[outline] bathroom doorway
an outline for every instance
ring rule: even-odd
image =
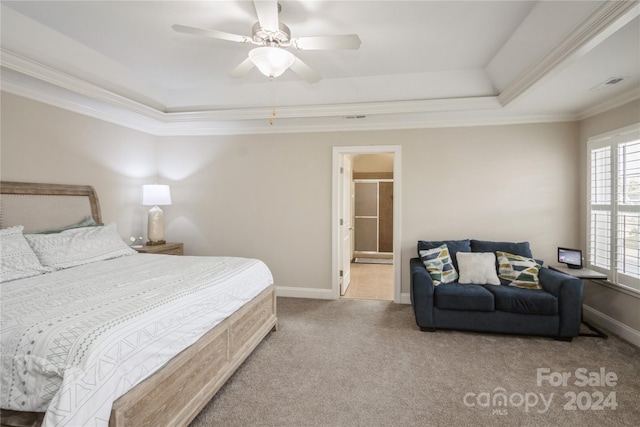
[[[392,300],[394,295],[393,288],[393,153],[355,154],[351,159],[353,198],[353,218],[354,242],[350,272],[350,284],[345,292],[340,295],[349,298]]]
[[[399,204],[399,188],[400,146],[370,146],[368,147],[334,147],[334,219],[337,226],[334,229],[334,297],[391,300],[399,302],[400,296]]]

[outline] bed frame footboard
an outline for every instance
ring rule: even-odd
[[[172,426],[187,426],[197,415],[271,330],[277,329],[275,286],[273,284],[253,300],[206,334],[198,341],[176,356],[159,371],[139,384],[114,402],[109,423],[110,427],[171,425]]]
[[[109,422],[109,427],[133,427],[169,425],[173,427],[186,426],[191,422],[252,352],[269,332],[277,328],[275,285],[272,284],[255,298],[207,333],[192,345],[177,355],[159,370],[116,400],[113,406]],[[0,413],[0,423],[1,427],[10,426],[36,427],[42,425],[44,413],[12,411],[2,409]]]

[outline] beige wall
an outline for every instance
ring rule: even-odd
[[[2,180],[72,184],[88,184],[94,186],[99,196],[104,222],[116,222],[119,233],[124,238],[134,235],[139,236],[146,224],[145,209],[140,205],[140,185],[153,182],[156,177],[155,143],[156,137],[12,95],[3,92],[1,96],[0,173]]]
[[[352,168],[354,172],[393,172],[393,153],[384,153],[382,154],[365,154],[353,156]]]
[[[626,328],[631,328],[630,335],[624,336],[637,344],[640,337],[640,295],[625,292],[599,283],[587,281],[585,285],[585,291],[584,302],[587,307],[585,311],[585,317],[595,318],[598,323],[604,324],[613,330],[620,322],[623,326],[620,333],[624,335]],[[640,123],[640,101],[635,101],[620,107],[584,120],[580,122],[579,131],[581,167],[580,174],[581,213],[580,242],[582,248],[586,248],[587,225],[585,221],[587,209],[587,142],[588,138],[628,126],[633,124]]]
[[[218,137],[181,137],[161,138],[159,145],[159,174],[176,182],[171,183],[175,201],[171,209],[168,233],[180,236],[187,242],[192,253],[241,255],[261,258],[268,262],[280,286],[331,289],[331,185],[332,147],[338,145],[386,145],[390,140],[402,146],[402,212],[401,216],[403,269],[402,292],[409,293],[408,259],[414,255],[417,239],[473,238],[503,240],[530,240],[535,256],[552,262],[558,245],[577,245],[578,186],[577,125],[570,123],[548,124],[468,128]],[[179,194],[184,194],[184,200],[178,201]]]
[[[402,148],[402,213],[402,293],[409,293],[408,259],[414,255],[417,239],[448,239],[467,238],[530,241],[535,256],[553,263],[557,246],[578,244],[578,131],[576,123],[562,123],[388,131],[199,137],[154,137],[7,94],[2,99],[2,179],[94,184],[99,192],[106,220],[116,221],[123,237],[143,230],[145,209],[139,206],[139,184],[155,181],[171,184],[173,205],[165,208],[167,240],[184,241],[187,255],[233,255],[262,258],[272,269],[278,286],[318,289],[331,289],[331,192],[332,146],[397,144]]]

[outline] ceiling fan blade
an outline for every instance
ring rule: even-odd
[[[293,71],[300,77],[306,81],[311,84],[315,83],[321,80],[321,76],[313,70],[305,63],[297,57],[295,57],[294,61],[290,68]]]
[[[249,57],[246,58],[246,59],[233,69],[229,71],[227,75],[232,78],[239,78],[245,75],[255,66]]]
[[[276,32],[279,30],[278,11],[279,8],[277,0],[254,0],[254,3],[259,23],[262,28],[271,32]]]
[[[319,36],[303,37],[299,37],[291,39],[291,45],[300,50],[314,50],[337,49],[357,49],[361,46],[361,41],[358,35],[354,34],[350,34],[346,35]]]
[[[202,29],[198,28],[176,24],[171,27],[177,32],[219,39],[227,41],[245,43],[251,43],[251,38],[246,36],[238,35],[215,30]]]

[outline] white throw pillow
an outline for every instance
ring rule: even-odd
[[[496,271],[496,257],[494,253],[490,252],[483,253],[467,252],[458,252],[457,255],[458,270],[459,276],[458,282],[462,284],[482,284],[499,285],[501,284]]]
[[[13,280],[35,276],[51,271],[51,269],[43,267],[22,233],[24,226],[15,226],[9,228],[0,230],[0,282],[6,282]]]
[[[104,226],[77,228],[68,230],[55,234],[27,234],[25,237],[35,252],[42,265],[58,269],[62,269],[137,253],[125,243],[117,233],[115,224],[111,223]]]

